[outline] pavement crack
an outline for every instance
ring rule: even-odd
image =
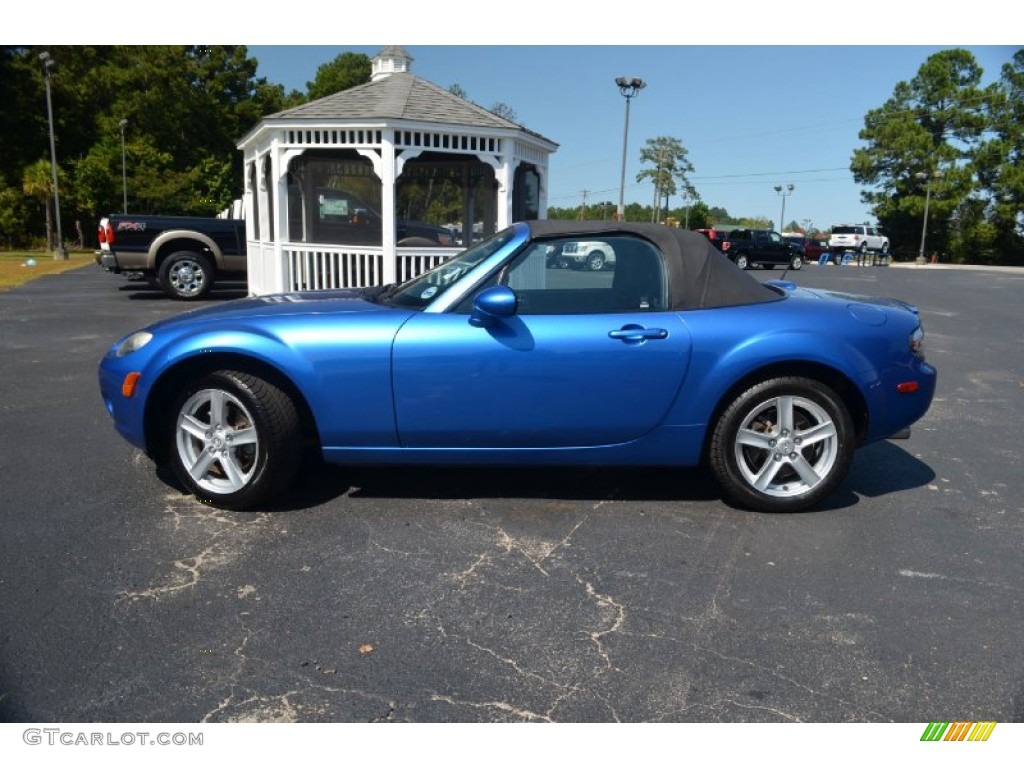
[[[588,635],[596,647],[599,655],[605,662],[607,668],[616,671],[621,671],[613,664],[605,644],[605,638],[609,635],[620,631],[624,625],[626,616],[626,608],[607,595],[599,593],[592,584],[577,576],[577,582],[584,586],[588,597],[596,601],[599,606],[613,609],[614,617],[609,627],[602,630],[591,631]]]
[[[472,702],[459,700],[453,697],[433,693],[431,700],[445,703],[455,707],[460,707],[473,709],[496,710],[505,714],[511,715],[527,722],[554,722],[550,717],[524,709],[515,706],[506,702],[500,701]]]

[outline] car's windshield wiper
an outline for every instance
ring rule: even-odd
[[[393,295],[398,289],[399,283],[391,283],[386,285],[369,287],[364,289],[366,298],[375,303],[383,303]]]

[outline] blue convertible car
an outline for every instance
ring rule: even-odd
[[[900,301],[804,289],[780,280],[762,284],[727,260],[701,234],[655,225],[552,221],[519,222],[409,282],[384,287],[275,295],[227,302],[156,323],[117,342],[99,365],[102,396],[119,432],[159,463],[170,463],[183,483],[206,504],[235,509],[260,508],[285,492],[296,474],[304,448],[314,444],[327,461],[340,464],[589,465],[709,466],[727,496],[750,509],[791,512],[818,504],[839,486],[850,466],[856,447],[903,433],[928,410],[937,374],[922,358],[922,326],[914,308]],[[547,256],[581,241],[616,256],[600,272],[558,269]]]

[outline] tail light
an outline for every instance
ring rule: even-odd
[[[101,244],[114,244],[114,232],[108,220],[105,219],[101,221],[98,230],[98,242]]]
[[[908,340],[909,346],[911,353],[918,357],[923,358],[924,354],[923,348],[924,334],[922,326],[919,325],[912,333]]]

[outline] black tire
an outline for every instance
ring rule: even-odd
[[[193,381],[174,402],[168,432],[170,461],[178,478],[201,502],[225,509],[246,510],[267,504],[288,487],[298,470],[302,444],[298,413],[292,400],[277,387],[255,376],[235,371],[219,371]]]
[[[165,292],[173,298],[185,301],[201,299],[209,292],[213,284],[214,268],[208,257],[199,253],[188,251],[179,251],[171,254],[161,263],[159,271],[160,282]]]
[[[848,473],[855,449],[852,419],[841,399],[828,387],[818,381],[801,377],[782,377],[765,381],[747,389],[730,403],[714,426],[709,451],[711,469],[726,495],[741,505],[763,512],[796,512],[816,505],[832,494]]]
[[[798,254],[793,256],[790,263],[789,268],[795,270],[800,270],[803,265],[803,257]]]
[[[601,251],[594,251],[588,255],[586,265],[590,271],[601,271],[604,267],[606,263],[606,255]]]
[[[751,265],[746,254],[740,254],[735,255],[734,262],[739,269],[744,270],[749,269]]]

